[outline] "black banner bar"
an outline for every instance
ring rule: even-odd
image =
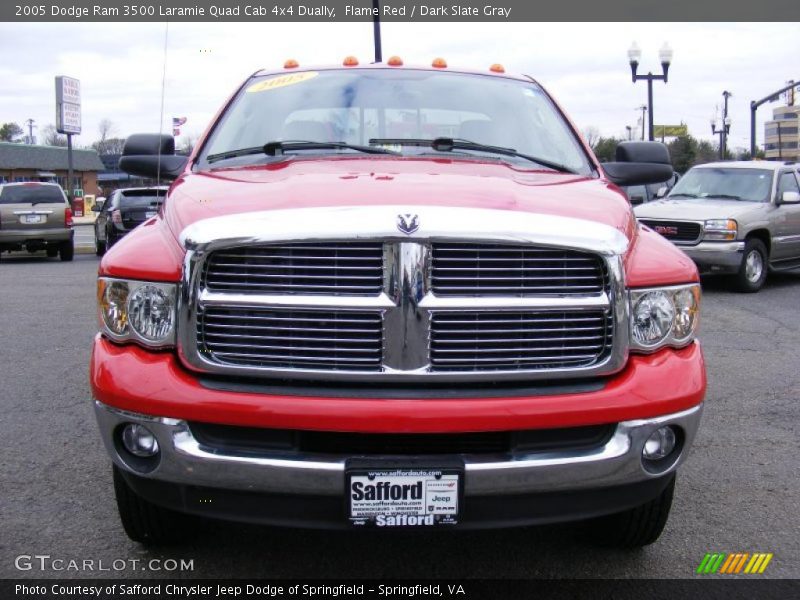
[[[301,600],[359,599],[366,600],[403,599],[426,600],[476,600],[489,599],[506,600],[578,598],[589,598],[593,600],[641,598],[693,598],[734,600],[758,598],[762,600],[794,598],[800,597],[800,581],[767,579],[756,576],[727,577],[709,577],[688,580],[665,579],[599,580],[492,580],[482,579],[448,580],[238,580],[181,579],[169,580],[73,579],[0,580],[0,597],[4,600],[113,600],[134,598],[140,600],[265,600],[270,599]]]
[[[732,2],[724,0],[562,0],[557,2],[537,0],[380,0],[378,10],[372,0],[216,0],[11,0],[0,3],[0,21],[21,22],[278,22],[334,22],[373,21],[377,9],[382,22],[587,22],[635,22],[646,21],[677,22],[773,22],[800,21],[800,3],[796,0],[761,0],[757,2]]]

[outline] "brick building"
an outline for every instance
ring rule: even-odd
[[[57,182],[67,191],[68,156],[66,147],[59,147],[0,142],[0,183],[34,181]],[[73,149],[73,189],[82,191],[82,195],[89,194],[96,195],[100,193],[97,181],[98,172],[104,170],[104,166],[95,150],[81,150]]]

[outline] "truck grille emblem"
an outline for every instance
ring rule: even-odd
[[[404,214],[399,214],[397,217],[397,226],[400,231],[408,235],[412,234],[419,229],[419,218],[417,214],[408,213]]]

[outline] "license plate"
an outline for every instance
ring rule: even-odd
[[[145,218],[148,219],[156,216],[157,212],[158,211],[147,211],[145,214]]]
[[[353,525],[386,528],[421,528],[458,523],[462,503],[463,467],[447,467],[407,465],[403,467],[384,467],[380,465],[376,468],[347,468],[346,473],[348,504],[348,518]]]
[[[27,224],[37,224],[44,223],[46,219],[46,215],[29,214],[27,215],[22,215],[21,218],[22,223]]]

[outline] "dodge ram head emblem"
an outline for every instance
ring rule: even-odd
[[[400,231],[408,235],[412,234],[419,229],[419,218],[417,214],[408,213],[404,214],[399,214],[397,217],[397,226]]]

